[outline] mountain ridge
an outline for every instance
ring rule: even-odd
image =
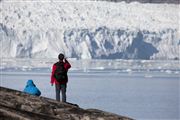
[[[105,1],[116,2],[120,2],[124,1],[128,3],[134,2],[147,3],[164,3],[175,4],[179,4],[179,0],[98,0],[101,1]]]

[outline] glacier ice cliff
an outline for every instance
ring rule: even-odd
[[[178,5],[158,4],[151,4],[133,3],[129,4],[122,2],[115,3],[103,2],[66,2],[48,1],[44,2],[23,2],[25,1],[17,2],[13,2],[1,1],[2,6],[0,12],[3,17],[0,24],[0,46],[1,50],[0,53],[2,58],[56,58],[59,52],[63,52],[68,57],[80,59],[155,59],[179,59],[180,40],[178,20],[179,20],[178,14],[179,9]]]
[[[1,24],[0,26],[1,42],[1,55],[4,57],[31,58],[56,57],[59,51],[63,51],[67,55],[73,58],[82,59],[142,59],[175,59],[179,58],[179,54],[180,40],[176,38],[177,30],[168,29],[163,31],[157,32],[152,32],[144,30],[137,30],[133,31],[129,29],[110,29],[104,26],[94,29],[81,29],[75,28],[64,31],[63,35],[63,39],[58,39],[58,31],[52,29],[46,32],[38,31],[32,31],[31,33],[27,33],[24,31],[25,36],[24,41],[20,41],[17,36],[15,30],[7,28],[7,27]],[[46,38],[43,40],[41,39]]]

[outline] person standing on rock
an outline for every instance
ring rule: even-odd
[[[64,59],[64,54],[60,53],[58,56],[59,61],[54,64],[52,68],[51,81],[51,83],[52,87],[54,83],[55,84],[56,100],[59,101],[60,101],[60,90],[62,94],[62,102],[66,102],[66,90],[68,79],[67,71],[68,73],[68,71],[71,67],[71,65],[65,57]]]

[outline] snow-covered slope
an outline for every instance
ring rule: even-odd
[[[60,51],[61,52],[65,53],[67,57],[71,57],[81,59],[103,58],[110,59],[118,58],[123,59],[178,59],[179,57],[180,40],[179,29],[179,22],[180,10],[179,5],[165,4],[150,4],[132,3],[128,4],[124,2],[113,3],[107,2],[84,1],[78,2],[73,1],[71,2],[67,1],[59,2],[55,0],[50,1],[46,0],[32,1],[29,0],[13,1],[8,0],[0,2],[1,6],[0,13],[1,17],[0,32],[0,44],[1,52],[0,50],[1,57],[17,57],[40,58],[56,58]]]

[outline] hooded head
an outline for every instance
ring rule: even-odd
[[[40,96],[41,94],[40,90],[37,88],[33,82],[34,81],[30,79],[30,80],[27,81],[27,84],[23,91],[30,94]]]
[[[33,80],[28,80],[27,83],[28,86],[35,86],[35,83],[34,85]]]

